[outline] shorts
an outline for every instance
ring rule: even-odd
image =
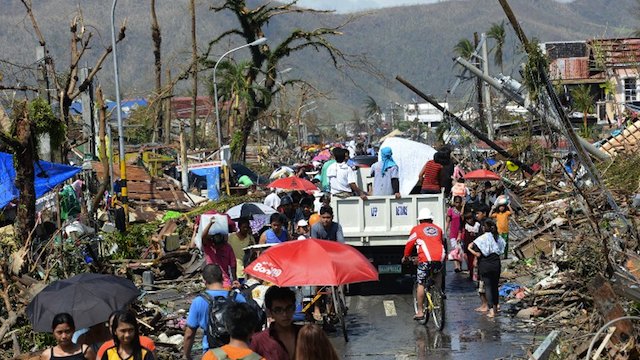
[[[485,288],[484,282],[483,280],[479,280],[478,285],[478,294],[484,294],[486,293]]]
[[[442,262],[420,262],[417,267],[417,283],[419,284],[426,285],[426,282],[430,275],[437,273],[442,269]]]

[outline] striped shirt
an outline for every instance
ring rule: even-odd
[[[421,190],[425,190],[440,191],[439,175],[443,166],[439,164],[433,160],[429,160],[424,166],[421,172],[422,176],[421,183]]]

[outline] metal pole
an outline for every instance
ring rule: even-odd
[[[219,113],[218,102],[217,87],[216,76],[217,68],[222,59],[227,55],[238,50],[248,47],[258,45],[264,43],[267,39],[263,37],[252,42],[235,48],[228,51],[221,56],[218,60],[214,66],[213,73],[214,95],[214,99],[216,115],[216,122],[218,141],[218,148],[222,147],[221,127]]]
[[[122,201],[125,214],[125,223],[128,223],[128,198],[125,156],[124,142],[123,125],[121,111],[121,106],[120,89],[118,68],[117,49],[115,29],[115,13],[117,0],[114,0],[112,5],[111,18],[111,37],[113,56],[115,89],[116,99],[117,122],[118,126],[119,149],[120,172]]]
[[[491,111],[491,106],[490,89],[488,84],[482,82],[483,97],[484,107],[486,115],[487,125],[487,135],[490,140],[494,140],[494,132],[493,119]],[[486,34],[482,32],[481,36],[483,41],[482,40],[482,44],[483,70],[484,74],[488,76],[489,72],[488,59],[488,52],[487,47]]]

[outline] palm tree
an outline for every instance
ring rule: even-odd
[[[487,37],[495,40],[496,43],[494,48],[495,50],[494,56],[494,60],[495,64],[499,66],[501,70],[501,73],[504,73],[503,64],[503,50],[506,38],[505,21],[504,23],[504,19],[500,24],[496,23],[492,23],[492,25],[487,33]]]
[[[588,132],[587,117],[588,113],[592,111],[593,107],[593,98],[590,91],[591,91],[590,87],[583,84],[578,87],[571,90],[571,94],[573,101],[573,105],[574,109],[583,113],[583,122],[584,132],[587,133]]]
[[[457,44],[454,46],[454,50],[459,56],[464,58],[466,59],[470,59],[475,49],[473,45],[470,40],[464,38],[459,40]]]
[[[375,100],[371,96],[367,96],[364,103],[364,107],[366,122],[368,126],[370,118],[374,119],[374,121],[377,127],[380,119],[380,114],[382,114],[382,110]]]

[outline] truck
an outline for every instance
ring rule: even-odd
[[[406,270],[401,263],[405,244],[408,240],[410,231],[417,223],[417,218],[419,210],[426,207],[430,209],[434,217],[434,223],[444,230],[445,218],[445,195],[441,194],[429,194],[407,195],[397,199],[393,196],[370,196],[366,201],[358,197],[342,198],[333,197],[331,203],[334,213],[334,221],[338,222],[342,227],[346,243],[355,247],[372,262],[379,272],[381,280],[390,279],[401,277]]]

